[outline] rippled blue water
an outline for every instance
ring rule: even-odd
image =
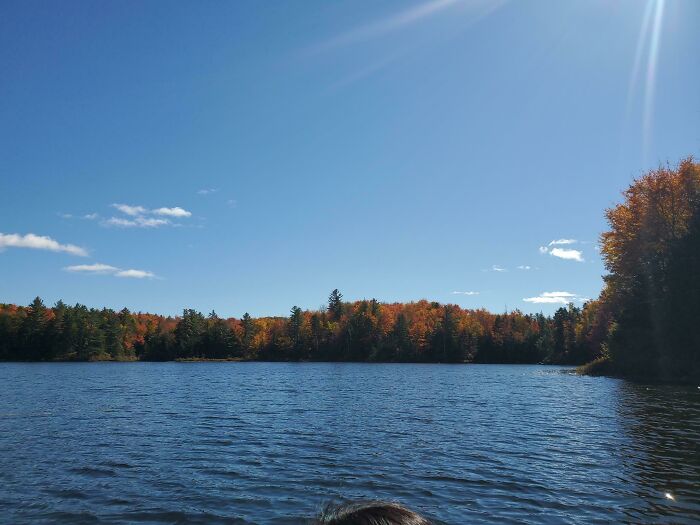
[[[3,522],[92,523],[98,522],[181,523],[304,523],[325,501],[341,499],[374,498],[398,500],[431,516],[437,523],[700,523],[700,388],[632,384],[615,379],[578,377],[556,367],[480,365],[219,363],[88,363],[84,364],[0,364],[0,518]]]

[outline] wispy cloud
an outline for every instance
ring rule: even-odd
[[[72,273],[95,274],[105,274],[125,278],[136,278],[140,279],[147,278],[156,278],[157,276],[152,272],[143,270],[131,269],[127,269],[125,270],[111,265],[99,263],[84,265],[76,265],[65,267],[64,270]]]
[[[132,216],[136,216],[146,214],[148,210],[141,206],[134,206],[123,204],[112,204],[112,207],[127,215]]]
[[[155,274],[151,272],[147,271],[132,269],[125,270],[119,271],[115,274],[118,277],[143,279],[144,278],[154,278]]]
[[[553,292],[544,292],[535,297],[523,298],[523,301],[535,304],[562,304],[564,305],[573,302],[585,302],[587,298],[569,292],[559,291]]]
[[[94,220],[98,218],[99,218],[99,214],[95,213],[92,213],[80,215],[75,215],[68,213],[58,213],[59,216],[64,219],[75,219]]]
[[[112,273],[118,271],[119,269],[113,266],[99,263],[94,264],[74,265],[65,267],[64,270],[66,271],[78,273],[93,273],[97,274]]]
[[[490,271],[497,272],[507,272],[507,269],[498,265],[493,265],[490,270]]]
[[[136,227],[147,228],[154,228],[170,224],[170,220],[148,217],[136,217],[132,219],[128,219],[117,217],[112,217],[103,221],[104,225],[128,228]]]
[[[473,296],[478,295],[481,293],[477,291],[452,291],[454,292],[450,292],[454,295],[458,295]]]
[[[558,240],[553,240],[548,244],[549,246],[562,245],[567,245],[574,244],[578,242],[576,239],[556,239]]]
[[[56,252],[62,252],[80,256],[88,256],[87,249],[71,244],[62,244],[55,240],[47,236],[41,236],[30,233],[25,235],[15,234],[6,234],[0,233],[0,250],[10,247],[46,250]]]
[[[163,207],[152,209],[148,209],[140,205],[114,204],[111,206],[124,214],[128,217],[111,217],[102,221],[102,225],[129,228],[155,228],[168,225],[178,225],[170,220],[186,218],[193,216],[191,212],[181,207]]]
[[[214,188],[205,188],[197,191],[197,194],[202,195],[208,195],[212,193],[214,193],[218,191],[218,189]]]
[[[526,265],[520,265],[516,268],[520,270],[528,271],[534,268],[530,267],[532,266]]]
[[[169,220],[165,219],[151,218],[137,217],[136,220],[137,225],[141,227],[147,227],[152,228],[166,225],[171,223]]]
[[[121,218],[115,217],[111,217],[111,218],[104,220],[103,223],[105,225],[123,227],[132,227],[137,226],[136,222],[132,220]]]

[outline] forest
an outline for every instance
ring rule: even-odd
[[[625,192],[623,202],[605,212],[610,228],[600,237],[600,249],[608,273],[600,297],[579,307],[572,304],[558,309],[552,316],[525,314],[518,310],[500,314],[423,300],[409,303],[382,303],[375,299],[346,302],[339,290],[332,290],[325,309],[312,311],[293,306],[287,317],[262,317],[220,318],[214,311],[207,315],[187,308],[178,318],[65,304],[61,301],[48,308],[38,296],[28,307],[0,303],[0,361],[105,360],[141,360],[150,361],[220,359],[284,361],[328,361],[587,364],[582,371],[673,381],[694,381],[700,378],[700,164],[689,157],[674,167],[660,167],[635,180]]]

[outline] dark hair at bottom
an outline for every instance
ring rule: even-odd
[[[433,525],[427,519],[397,503],[378,501],[369,501],[344,504],[328,504],[312,524],[317,525]]]

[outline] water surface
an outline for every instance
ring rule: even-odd
[[[578,377],[558,367],[481,365],[218,363],[59,363],[55,364],[0,364],[0,521],[11,523],[303,523],[327,500],[365,498],[396,499],[427,514],[438,523],[700,523],[700,388],[641,385],[613,379]]]

